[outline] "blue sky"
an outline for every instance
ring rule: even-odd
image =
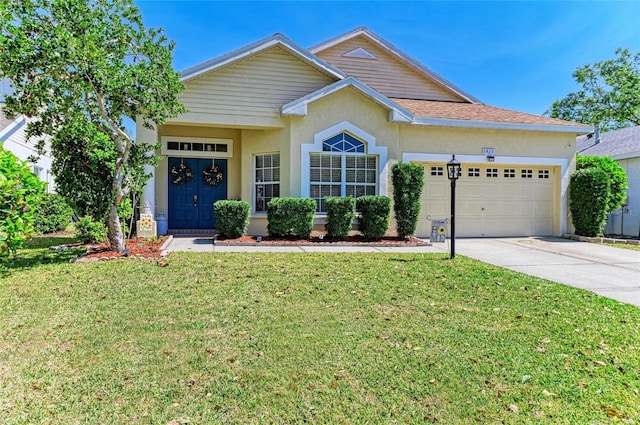
[[[175,41],[174,66],[179,71],[239,48],[275,33],[282,33],[303,47],[309,47],[361,26],[365,26],[423,64],[487,104],[541,115],[554,101],[577,89],[571,75],[577,67],[614,57],[616,48],[623,47],[635,52],[640,51],[640,1],[615,2],[499,1],[492,2],[426,1],[295,1],[177,1],[135,0],[147,26],[163,28],[169,38]]]

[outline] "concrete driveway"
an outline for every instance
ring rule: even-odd
[[[558,238],[499,238],[495,239],[456,239],[456,253],[485,262],[527,274],[551,280],[590,291],[623,302],[640,306],[640,251],[636,251],[589,243],[579,242]],[[448,245],[438,244],[441,250],[447,251]]]

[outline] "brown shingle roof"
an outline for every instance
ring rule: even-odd
[[[460,120],[503,123],[564,126],[576,126],[580,124],[558,119],[539,116],[481,104],[447,102],[392,98],[391,100],[408,110],[418,117],[423,118],[430,118]]]

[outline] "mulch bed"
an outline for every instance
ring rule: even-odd
[[[359,246],[418,246],[431,245],[426,241],[415,238],[404,239],[396,237],[385,237],[378,241],[366,241],[362,235],[351,235],[344,239],[336,239],[328,238],[320,233],[313,233],[310,238],[304,239],[289,237],[249,236],[247,235],[231,239],[216,238],[216,245],[229,246],[256,245],[281,246],[310,245]],[[123,254],[116,253],[110,250],[106,244],[94,245],[86,245],[87,252],[75,260],[80,262],[93,261],[101,261],[128,258],[145,258],[158,259],[162,257],[169,235],[154,239],[136,238],[129,239],[126,244],[127,252]]]
[[[168,239],[168,236],[164,236],[152,239],[140,238],[132,238],[126,241],[126,251],[122,254],[111,251],[109,247],[105,244],[95,245],[87,245],[87,252],[75,261],[93,261],[108,260],[126,258],[161,258],[164,244]]]
[[[298,245],[354,245],[358,246],[362,245],[371,246],[407,246],[430,245],[429,242],[416,238],[403,239],[396,237],[385,237],[377,241],[367,241],[362,235],[351,235],[343,239],[332,239],[318,233],[313,233],[310,238],[306,239],[291,237],[248,236],[247,235],[232,239],[217,238],[216,245],[236,246],[241,245],[281,245],[285,246]]]

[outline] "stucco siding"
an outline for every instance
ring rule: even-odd
[[[209,73],[186,83],[181,100],[191,114],[210,114],[246,118],[257,117],[276,118],[280,117],[280,106],[334,82],[327,77],[304,63],[279,47],[275,47],[224,68]],[[185,120],[179,117],[172,121],[180,122]],[[244,122],[240,118],[239,123]]]
[[[572,159],[575,153],[575,136],[570,134],[487,129],[474,129],[402,125],[400,138],[402,142],[400,148],[404,152],[423,152],[449,154],[481,155],[484,147],[495,148],[496,159],[506,156],[548,157]]]
[[[363,36],[358,36],[320,52],[317,55],[342,71],[357,78],[366,84],[388,97],[449,101],[464,101],[460,97],[428,77],[418,72],[410,66],[401,62],[385,49]],[[377,57],[374,59],[347,56],[343,55],[360,47]]]

